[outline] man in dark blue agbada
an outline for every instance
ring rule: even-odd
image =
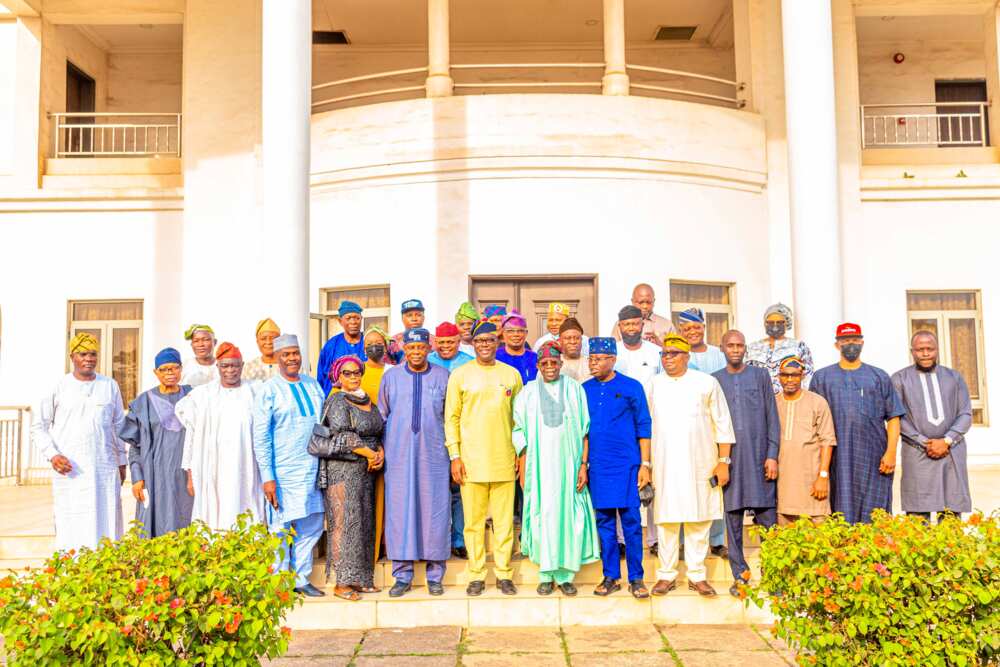
[[[776,485],[781,429],[769,373],[765,369],[745,365],[746,342],[744,335],[737,330],[729,330],[723,336],[720,344],[728,365],[712,374],[721,386],[726,398],[735,432],[735,443],[731,449],[730,479],[723,492],[730,565],[734,580],[729,592],[736,597],[739,593],[738,583],[749,579],[749,567],[743,554],[743,526],[745,511],[752,512],[755,524],[768,528],[776,524]]]
[[[860,357],[864,342],[861,327],[853,323],[843,323],[836,328],[836,344],[841,356],[840,362],[816,371],[809,389],[827,400],[833,417],[837,443],[832,459],[830,498],[832,511],[842,513],[848,523],[866,523],[871,521],[871,514],[876,508],[891,512],[893,479],[900,431],[900,417],[905,414],[904,406],[888,375],[884,370],[862,363]]]
[[[643,582],[643,548],[639,488],[651,483],[650,453],[651,419],[642,385],[638,381],[614,371],[617,351],[615,338],[594,338],[589,339],[589,365],[592,378],[583,383],[590,417],[589,442],[589,487],[597,521],[603,567],[603,580],[595,589],[595,595],[606,596],[620,589],[621,566],[617,540],[616,519],[620,518],[625,544],[629,589],[634,598],[646,598],[649,594]]]

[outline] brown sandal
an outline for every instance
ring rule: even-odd
[[[334,590],[335,597],[350,601],[360,601],[361,597],[358,592],[348,585],[347,587],[336,587]]]
[[[605,577],[601,583],[595,588],[594,593],[595,595],[605,597],[621,589],[620,583],[616,580]]]
[[[351,588],[355,591],[361,593],[377,593],[381,592],[381,588],[375,587],[376,586],[367,587],[352,585]]]

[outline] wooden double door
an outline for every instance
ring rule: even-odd
[[[522,313],[527,321],[529,343],[533,345],[537,338],[545,333],[548,306],[552,302],[562,302],[569,306],[571,314],[578,319],[588,336],[599,336],[597,313],[597,276],[592,274],[582,275],[558,276],[470,276],[470,299],[481,311],[488,305],[504,305],[508,311],[515,309]]]

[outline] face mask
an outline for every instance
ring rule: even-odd
[[[782,322],[767,322],[765,325],[765,330],[768,336],[775,339],[779,339],[783,337],[786,331],[786,325]]]
[[[375,344],[366,347],[365,352],[368,358],[374,361],[381,360],[385,354],[385,345]]]
[[[622,333],[622,341],[628,345],[634,345],[638,344],[641,340],[642,336],[641,332],[634,334],[628,334]]]
[[[855,362],[860,356],[863,346],[860,344],[853,343],[840,346],[841,353],[844,359],[849,362]]]

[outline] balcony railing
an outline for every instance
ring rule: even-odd
[[[49,115],[54,120],[53,143],[53,157],[129,157],[160,156],[181,157],[181,113],[139,113],[125,114],[109,112],[92,113],[53,113]]]
[[[862,148],[938,146],[988,146],[987,102],[939,102],[935,103],[903,103],[872,105],[861,105],[860,114],[862,129]]]
[[[600,62],[556,63],[498,63],[454,64],[450,66],[456,94],[481,93],[489,91],[523,91],[553,89],[579,89],[585,92],[599,93],[603,84],[599,75],[591,78],[557,77],[548,81],[545,70],[584,70],[602,73],[606,65]],[[630,89],[643,95],[685,99],[705,100],[741,108],[744,103],[737,95],[743,87],[741,83],[722,78],[678,70],[640,65],[626,65],[627,69],[653,75],[631,81]],[[338,104],[366,98],[405,95],[411,98],[422,97],[425,89],[423,83],[414,83],[415,75],[426,75],[428,67],[419,67],[368,74],[313,85],[314,94],[329,91],[335,94],[331,97],[316,100],[311,104],[314,111],[324,110]],[[489,70],[496,73],[493,81],[466,81],[461,73],[470,70]],[[347,86],[377,82],[377,86],[357,92],[349,92]],[[528,80],[520,70],[541,70],[538,79]],[[677,87],[675,82],[685,80],[707,89]],[[407,85],[393,85],[388,82],[394,79]]]
[[[30,424],[30,406],[0,406],[0,483],[22,483],[23,448],[27,440],[27,429]]]

